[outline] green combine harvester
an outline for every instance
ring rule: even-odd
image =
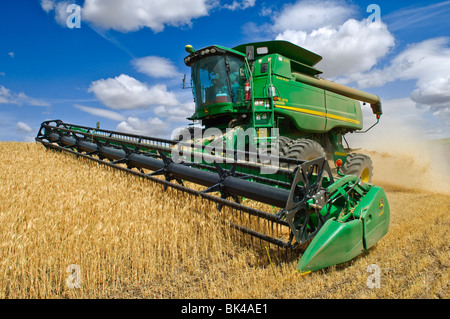
[[[349,261],[374,245],[388,233],[390,217],[388,201],[382,188],[370,183],[373,172],[371,158],[343,146],[344,135],[351,132],[360,132],[363,127],[360,101],[370,105],[378,123],[382,112],[380,99],[376,96],[320,78],[321,71],[313,67],[321,60],[320,56],[286,41],[268,41],[241,45],[231,49],[216,45],[197,50],[188,45],[185,50],[190,54],[183,60],[191,69],[191,86],[195,102],[195,112],[189,119],[195,124],[182,130],[175,140],[136,135],[66,123],[59,120],[43,122],[35,140],[47,148],[64,151],[92,160],[217,203],[220,216],[218,223],[228,225],[267,244],[268,253],[272,246],[296,252],[301,256],[296,268],[302,273],[313,271]],[[267,210],[256,209],[252,206],[253,202],[266,204]],[[202,191],[185,186],[187,182],[203,186]]]

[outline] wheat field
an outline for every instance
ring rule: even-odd
[[[226,299],[375,298],[402,298],[449,299],[450,267],[449,253],[450,193],[444,188],[430,189],[418,181],[395,183],[380,176],[377,182],[385,188],[391,209],[391,223],[389,233],[369,251],[347,263],[301,276],[294,269],[299,258],[269,260],[266,250],[260,245],[246,245],[246,239],[220,224],[215,219],[216,205],[170,188],[164,191],[163,186],[69,154],[48,151],[40,144],[16,142],[0,142],[1,161],[0,170],[0,297],[4,299],[67,298],[175,298]],[[379,287],[369,286],[371,264],[379,270]],[[385,165],[390,159],[388,154],[370,154],[374,156],[375,167]]]

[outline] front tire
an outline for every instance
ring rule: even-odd
[[[362,181],[366,183],[370,183],[372,179],[373,173],[373,166],[372,161],[369,156],[362,154],[356,153],[354,154],[348,154],[345,164],[342,167],[341,172],[346,175],[354,175],[361,178]]]
[[[284,136],[279,136],[279,156],[284,157],[286,157],[287,154],[289,149],[289,144],[293,141],[289,138]]]
[[[324,157],[326,158],[326,154],[324,150],[320,144],[312,140],[306,139],[298,139],[293,141],[286,147],[287,151],[285,157],[305,161],[309,161],[317,158]],[[288,169],[293,169],[292,165],[288,165]]]

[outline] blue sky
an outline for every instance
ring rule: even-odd
[[[32,141],[41,122],[48,119],[60,119],[69,123],[94,126],[99,120],[102,128],[155,136],[170,137],[173,129],[188,124],[185,118],[193,113],[192,91],[180,89],[183,75],[191,71],[182,63],[185,56],[184,45],[191,44],[196,48],[214,44],[230,47],[249,42],[279,39],[291,41],[323,56],[323,60],[317,67],[324,71],[323,77],[379,95],[383,102],[384,114],[380,124],[370,132],[373,140],[382,134],[392,136],[404,134],[429,139],[450,137],[450,1],[360,1],[338,0],[317,1],[213,0],[151,0],[147,1],[93,0],[60,1],[54,0],[17,0],[0,2],[0,141]],[[80,28],[68,28],[67,19],[77,11],[66,10],[71,3],[79,7]],[[380,10],[380,20],[368,20],[374,11],[366,12],[370,4],[376,4]],[[367,107],[364,111],[366,128],[375,120]]]

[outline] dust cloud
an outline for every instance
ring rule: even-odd
[[[420,133],[409,126],[403,126],[393,130],[379,130],[370,134],[352,134],[347,138],[351,148],[357,148],[356,152],[367,154],[372,159],[374,168],[373,183],[380,186],[393,189],[407,189],[413,191],[427,191],[435,193],[450,194],[450,138],[427,141],[420,137]]]

